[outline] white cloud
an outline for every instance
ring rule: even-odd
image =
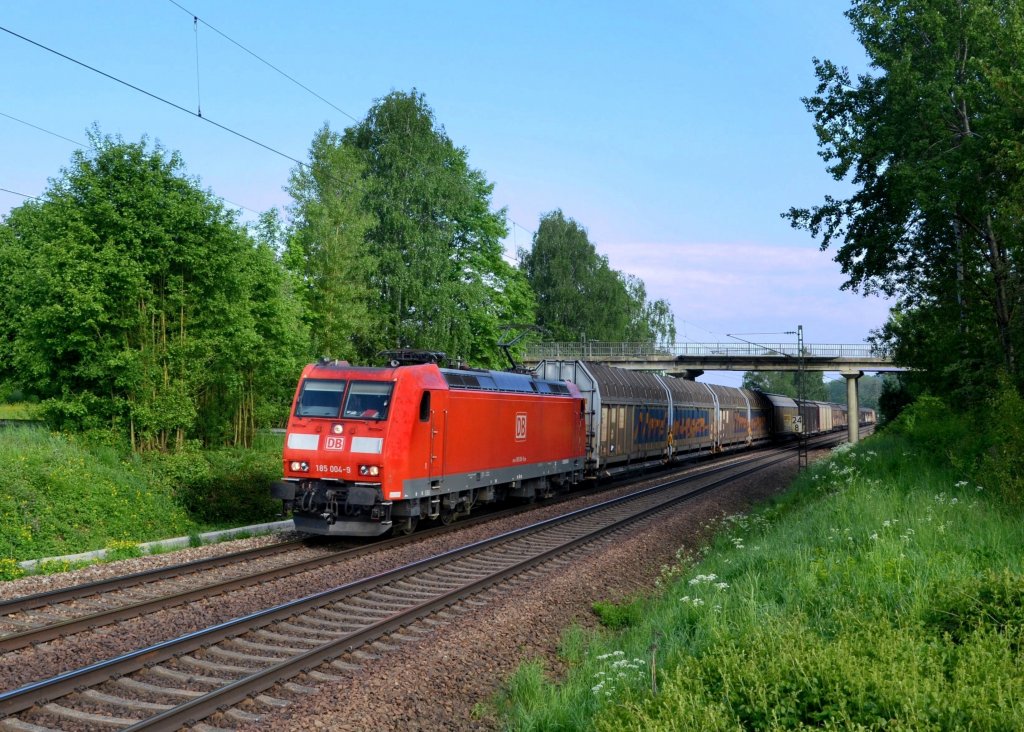
[[[725,339],[725,333],[754,333],[758,342],[790,342],[794,337],[781,334],[803,324],[806,343],[859,343],[885,322],[890,304],[887,300],[839,290],[845,279],[830,252],[822,252],[813,246],[799,247],[754,243],[688,243],[656,244],[627,242],[598,244],[598,251],[608,257],[611,267],[638,276],[645,282],[649,299],[668,299],[676,316],[680,340],[709,341]]]

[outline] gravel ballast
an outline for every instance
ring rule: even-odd
[[[297,699],[289,708],[273,711],[253,703],[244,708],[262,715],[260,722],[243,728],[284,731],[393,729],[414,730],[501,730],[500,722],[485,711],[507,678],[525,661],[539,659],[556,674],[560,667],[556,649],[563,630],[575,624],[589,629],[598,625],[590,606],[596,601],[619,601],[651,591],[663,565],[674,562],[677,550],[694,551],[707,540],[707,525],[723,516],[743,512],[785,489],[796,475],[796,459],[689,502],[671,519],[644,527],[627,540],[618,540],[579,557],[567,568],[549,570],[539,578],[484,594],[493,598],[439,627],[433,636],[362,664],[359,670],[343,673],[329,668],[341,680],[319,683],[304,678],[300,683],[314,685],[316,692]]]

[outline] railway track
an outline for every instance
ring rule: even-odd
[[[721,484],[789,459],[790,455],[761,457],[674,480],[383,573],[80,669],[0,695],[0,729],[28,731],[98,727],[129,729],[176,729],[227,709],[216,722],[225,726],[258,720],[251,713],[232,707],[248,697],[264,709],[283,705],[311,689],[289,680],[304,672],[313,680],[329,680],[335,674],[394,646],[427,636],[480,593],[501,583],[525,581],[543,565],[558,563],[593,542],[609,540],[638,520],[650,519]]]
[[[192,593],[202,593],[203,579],[216,570],[225,570],[228,574],[239,567],[250,566],[241,576],[257,574],[251,570],[251,563],[258,562],[267,570],[266,564],[280,563],[280,557],[302,547],[302,541],[297,539],[280,543],[165,567],[0,601],[0,651],[8,651],[141,614],[160,599],[181,595],[181,602],[188,601],[190,593],[179,587],[175,590],[171,588],[178,580],[199,586]],[[96,605],[100,596],[107,607],[101,610]],[[154,595],[154,590],[161,582],[164,589]]]
[[[334,548],[338,542],[316,541],[321,550],[311,557],[301,549],[309,548],[303,538],[248,550],[16,598],[0,602],[0,652],[6,652],[68,636],[120,621],[308,571],[343,560],[352,560],[369,553],[432,537],[440,533],[472,526],[480,522],[517,514],[531,508],[523,506],[476,516],[453,525],[425,529],[413,535],[354,545],[350,543]],[[304,554],[299,560],[290,555]]]
[[[340,561],[356,559],[366,554],[430,538],[439,534],[530,511],[533,506],[518,506],[479,514],[451,525],[422,529],[411,536],[399,537],[367,543],[347,543],[336,549],[337,543],[314,540],[321,550],[310,558],[307,543],[299,539],[31,595],[0,602],[0,652],[8,652],[80,633],[121,621],[308,571]],[[546,501],[547,507],[619,486],[620,481],[587,491],[578,491]]]

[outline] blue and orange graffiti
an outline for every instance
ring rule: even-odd
[[[763,434],[767,431],[768,417],[764,412],[758,411],[753,411],[749,420],[745,414],[737,413],[733,430],[734,434],[747,434],[749,429],[753,435],[758,435]]]
[[[676,440],[680,440],[709,437],[711,421],[710,410],[695,408],[675,408],[674,413],[673,435]]]
[[[635,410],[634,429],[634,443],[640,445],[655,443],[664,443],[667,439],[667,408],[639,408]]]

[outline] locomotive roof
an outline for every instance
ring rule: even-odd
[[[327,376],[324,371],[344,372],[330,378],[357,377],[361,375],[387,379],[396,379],[399,372],[415,372],[421,375],[431,373],[440,375],[451,389],[561,395],[568,396],[574,393],[564,381],[539,378],[531,373],[511,372],[480,369],[462,369],[440,368],[435,364],[420,364],[390,367],[355,366],[343,361],[323,361],[307,366],[305,376]]]
[[[541,379],[529,374],[499,371],[477,370],[439,369],[450,387],[458,389],[483,390],[528,393],[542,393],[569,395],[571,392],[565,383],[557,381]]]

